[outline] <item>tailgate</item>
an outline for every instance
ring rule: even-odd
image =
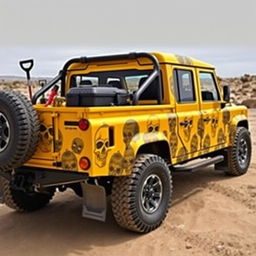
[[[78,162],[81,155],[85,154],[84,142],[90,138],[89,133],[90,133],[89,129],[86,131],[79,129],[78,124],[80,119],[86,119],[84,108],[77,108],[51,107],[47,108],[43,107],[37,107],[37,109],[40,121],[40,132],[39,143],[36,151],[32,158],[24,165],[31,166],[36,166],[46,168],[73,170],[78,170]],[[86,147],[86,151],[88,151],[90,147]],[[91,145],[89,141],[88,141],[87,145]],[[90,152],[86,152],[87,156]]]

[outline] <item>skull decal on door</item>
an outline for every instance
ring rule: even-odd
[[[220,149],[222,146],[221,144],[225,143],[226,139],[224,132],[222,128],[221,127],[218,131],[217,138],[217,143],[216,150]]]
[[[204,121],[202,117],[201,116],[198,120],[197,129],[197,133],[201,139],[204,137],[205,128]]]
[[[191,133],[192,128],[193,120],[192,118],[185,117],[184,120],[184,122],[188,123],[184,126],[183,125],[183,130],[185,137],[184,135],[184,139],[187,143],[190,139]]]
[[[100,126],[97,131],[95,135],[95,148],[94,153],[96,157],[95,160],[96,165],[101,168],[102,166],[103,168],[106,164],[106,160],[108,155],[109,150],[110,152],[109,145],[109,127],[107,124],[103,124],[105,125]]]
[[[210,136],[207,134],[204,139],[203,144],[203,149],[205,153],[209,152],[211,144]]]
[[[178,138],[176,134],[177,133],[171,133],[170,136],[169,140],[171,152],[171,156],[174,157],[176,157],[176,155],[178,147]]]
[[[190,151],[192,156],[194,156],[194,155],[198,150],[198,137],[195,133],[192,137],[190,145]]]
[[[216,136],[216,132],[218,125],[218,118],[217,114],[213,113],[212,115],[211,122],[211,136],[214,137]]]
[[[177,162],[181,162],[186,160],[188,157],[188,153],[186,148],[182,146],[179,150],[178,153],[177,158]]]

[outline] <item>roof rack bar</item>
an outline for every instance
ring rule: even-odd
[[[61,96],[65,96],[65,84],[66,74],[70,66],[74,63],[88,63],[98,61],[105,61],[118,60],[129,59],[146,58],[152,61],[153,67],[154,67],[153,71],[142,85],[136,92],[133,96],[133,104],[136,105],[141,95],[146,89],[154,79],[159,78],[159,83],[158,97],[158,103],[161,104],[162,100],[162,88],[160,72],[160,66],[158,61],[156,57],[150,53],[142,52],[133,52],[126,54],[122,54],[102,56],[86,57],[74,58],[67,61],[57,77],[56,77],[37,92],[34,96],[32,100],[33,104],[36,104],[37,99],[45,92],[52,87],[54,83],[61,79]]]

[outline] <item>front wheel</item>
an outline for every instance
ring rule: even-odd
[[[229,148],[227,153],[228,159],[228,168],[226,171],[227,174],[235,176],[238,176],[246,173],[249,167],[250,162],[251,158],[251,140],[249,132],[246,128],[242,127],[238,127],[234,138],[233,147]]]
[[[172,189],[172,179],[170,170],[164,160],[160,156],[149,154],[143,154],[138,157],[135,162],[131,175],[123,177],[115,177],[112,186],[112,210],[117,223],[122,227],[134,231],[142,233],[150,232],[160,226],[166,216],[171,203]]]

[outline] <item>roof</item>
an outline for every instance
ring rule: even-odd
[[[215,67],[212,65],[208,63],[186,56],[177,55],[170,53],[154,52],[150,53],[152,54],[157,58],[160,63],[164,63],[179,64],[193,66],[208,68],[214,69]]]

